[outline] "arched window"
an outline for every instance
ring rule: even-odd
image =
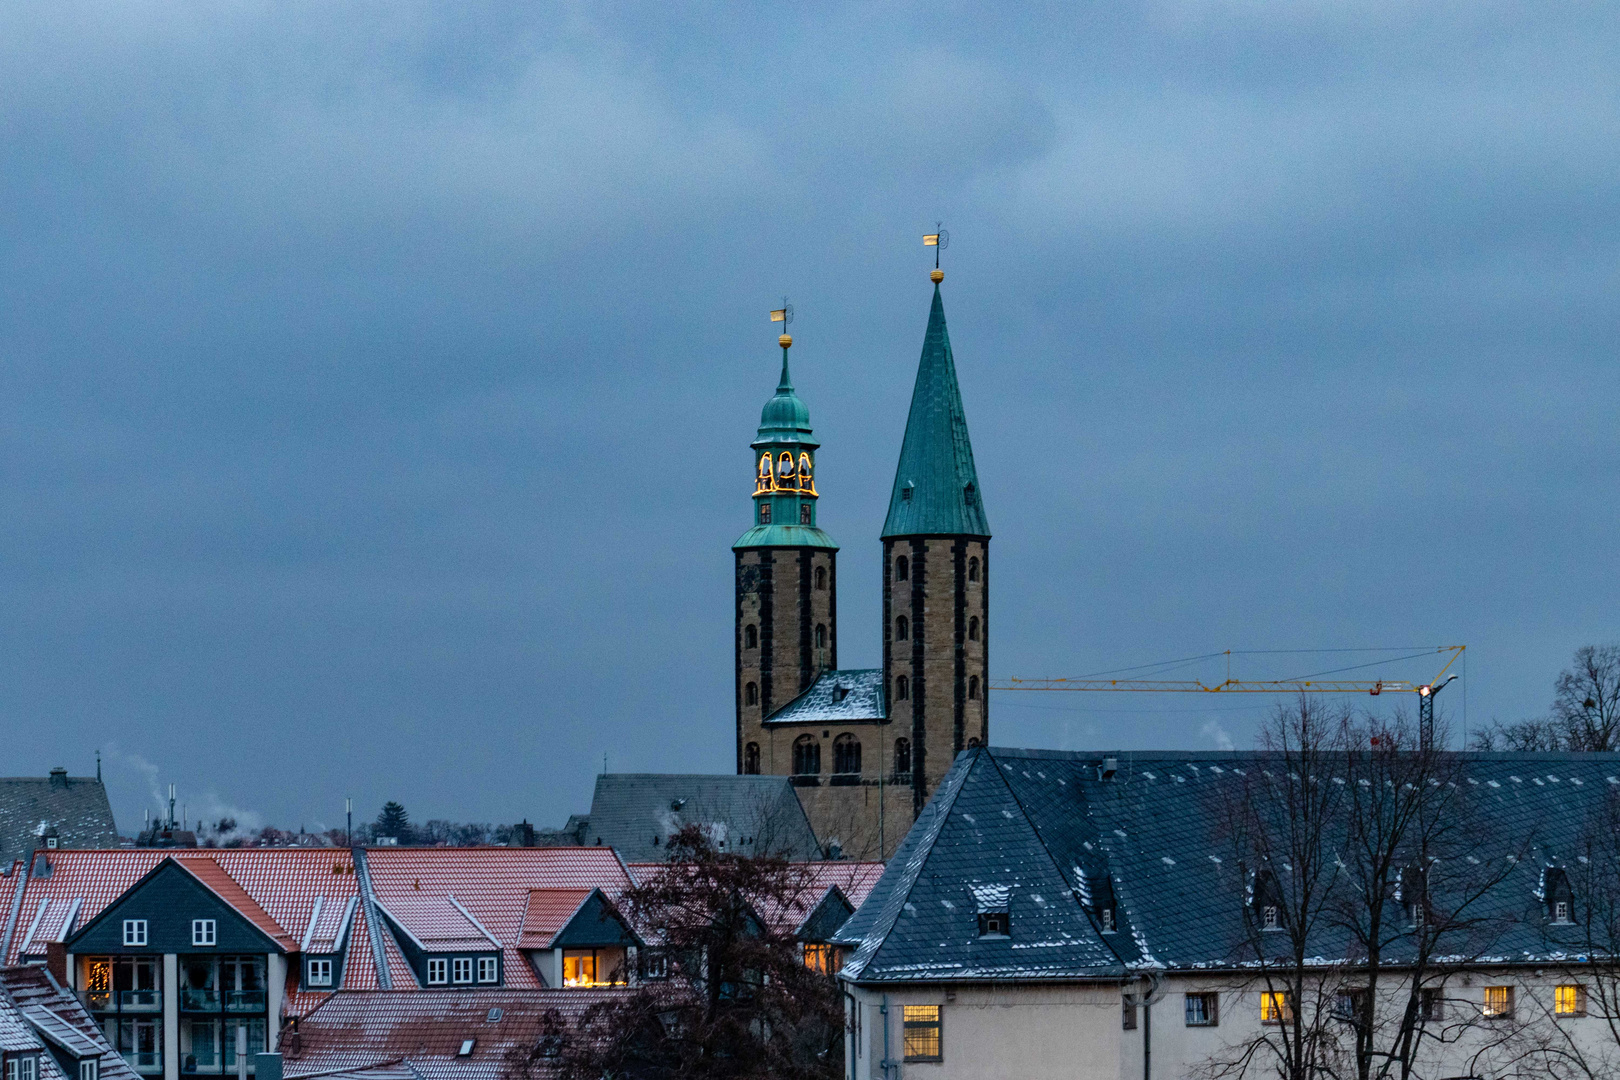
[[[979,559],[976,557],[971,557],[968,561],[968,579],[971,583],[979,581]]]
[[[827,645],[827,630],[826,626],[822,624],[817,624],[815,631],[815,643],[817,648],[825,648]]]
[[[814,574],[814,588],[818,590],[825,590],[827,586],[827,571],[825,567],[816,567]]]
[[[911,770],[911,753],[909,740],[905,738],[897,738],[894,745],[894,770],[896,774],[908,774]]]
[[[757,775],[760,770],[760,752],[758,743],[750,742],[745,746],[743,772],[748,775]]]
[[[750,682],[746,684],[744,691],[744,699],[746,705],[753,706],[758,704],[758,689],[756,683]]]
[[[909,562],[906,556],[902,555],[896,559],[895,566],[895,572],[896,580],[904,581],[909,579]]]
[[[901,616],[896,619],[896,640],[908,640],[910,625],[908,620],[905,616]]]
[[[859,774],[861,770],[861,744],[852,734],[844,733],[834,739],[834,772],[841,774]]]
[[[758,648],[758,634],[757,629],[754,625],[750,624],[745,626],[744,631],[744,647],[748,649]]]
[[[802,735],[793,743],[793,771],[795,775],[816,775],[820,773],[820,742],[810,735]]]
[[[967,698],[970,700],[978,700],[980,684],[978,675],[974,675],[969,677],[967,691]]]
[[[979,630],[980,622],[978,617],[974,616],[969,619],[968,626],[968,639],[972,641],[979,641]]]
[[[902,675],[897,678],[895,695],[897,700],[909,700],[909,680],[906,676]]]

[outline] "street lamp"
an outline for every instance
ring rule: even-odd
[[[1449,684],[1458,678],[1457,674],[1452,674],[1431,685],[1420,686],[1418,690],[1420,709],[1419,723],[1420,727],[1420,748],[1428,749],[1433,742],[1434,714],[1434,697]]]

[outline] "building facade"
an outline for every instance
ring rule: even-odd
[[[792,386],[787,364],[791,338],[782,335],[783,368],[776,394],[767,402],[752,449],[753,523],[735,544],[736,766],[738,773],[788,776],[827,849],[858,858],[886,858],[907,831],[959,751],[983,743],[988,733],[989,533],[954,365],[936,270],[931,310],[881,543],[883,548],[881,667],[849,670],[838,667],[836,545],[817,525],[816,450],[807,409]]]

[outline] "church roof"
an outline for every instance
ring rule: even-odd
[[[766,719],[767,724],[812,722],[816,723],[861,720],[882,720],[886,715],[884,706],[882,669],[843,669],[823,672],[805,691]]]
[[[983,507],[938,284],[936,283],[927,329],[883,537],[918,535],[991,535]]]
[[[839,546],[820,527],[791,524],[754,525],[734,542],[733,549],[760,547],[778,547],[793,548],[798,547],[821,548],[837,551]]]

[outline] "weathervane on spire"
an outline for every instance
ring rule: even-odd
[[[779,344],[785,350],[791,346],[792,338],[786,331],[787,326],[793,322],[795,310],[784,295],[782,308],[770,310],[770,321],[783,323],[783,332],[779,338]]]
[[[948,247],[950,237],[948,232],[942,228],[942,222],[936,222],[936,233],[925,235],[923,239],[924,246],[932,246],[936,248],[936,265],[930,276],[932,281],[937,284],[943,280],[943,273],[940,267],[939,252]]]

